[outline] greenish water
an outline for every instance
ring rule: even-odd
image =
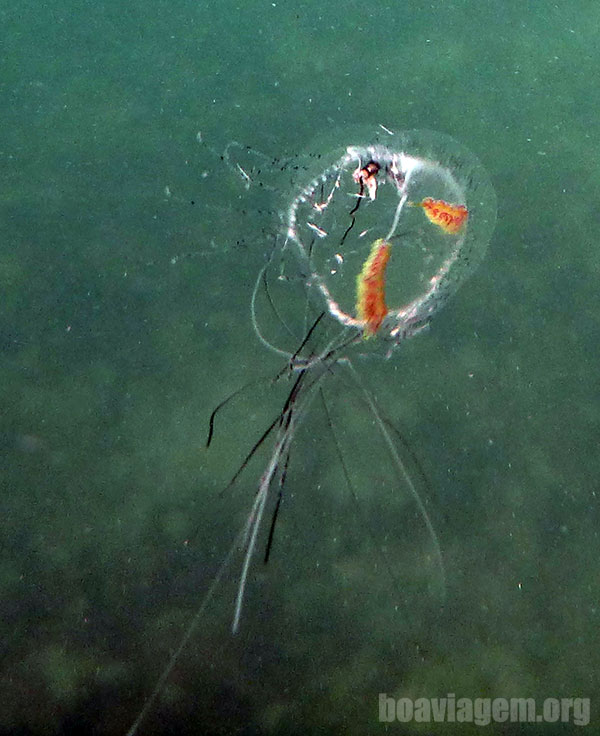
[[[342,384],[333,412],[337,435],[353,457],[354,481],[395,573],[392,580],[347,491],[323,412],[316,405],[297,439],[271,560],[251,573],[241,632],[230,636],[239,561],[233,566],[139,733],[430,733],[430,725],[378,723],[378,693],[402,697],[594,697],[598,687],[598,341],[599,96],[596,4],[444,3],[113,3],[20,3],[0,10],[4,34],[1,94],[0,284],[2,506],[0,732],[5,734],[126,733],[193,615],[248,511],[266,456],[258,457],[233,494],[218,494],[281,403],[285,389],[246,393],[222,414],[211,452],[204,450],[208,415],[223,397],[253,377],[276,374],[282,362],[262,348],[251,329],[249,303],[254,280],[266,257],[290,183],[273,168],[275,191],[247,191],[218,156],[232,139],[279,158],[313,149],[357,123],[445,131],[469,147],[488,169],[498,195],[498,223],[485,262],[423,335],[406,344],[391,358],[356,364],[410,445],[428,479],[422,490],[440,539],[447,575],[446,599],[438,596],[430,543],[416,509],[397,494],[388,468],[373,467],[370,418]],[[476,726],[444,724],[444,732],[472,733]],[[498,723],[487,732],[518,732]]]

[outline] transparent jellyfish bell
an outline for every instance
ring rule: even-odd
[[[308,286],[318,291],[329,314],[341,324],[370,334],[357,303],[357,284],[376,242],[383,243],[388,250],[385,271],[379,275],[379,299],[383,300],[385,316],[375,335],[378,341],[397,342],[421,329],[468,277],[483,259],[495,223],[496,205],[494,192],[485,170],[473,154],[448,136],[428,131],[406,131],[392,134],[385,128],[346,134],[347,145],[334,147],[331,154],[304,157],[310,164],[299,173],[296,187],[284,211],[285,248],[294,248],[302,264]]]

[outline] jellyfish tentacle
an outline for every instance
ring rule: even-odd
[[[340,362],[347,367],[364,397],[374,419],[379,432],[386,445],[399,477],[403,480],[418,508],[430,536],[432,542],[440,573],[441,595],[445,599],[446,589],[446,578],[444,561],[438,536],[422,499],[409,473],[387,428],[373,397],[364,385],[350,361],[346,359]]]

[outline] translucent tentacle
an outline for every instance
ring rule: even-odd
[[[423,502],[406,467],[399,454],[396,445],[387,429],[376,404],[371,394],[364,385],[352,364],[348,359],[338,361],[347,367],[364,397],[376,423],[378,429],[387,447],[399,475],[405,483],[417,506],[431,538],[439,568],[442,597],[445,597],[446,589],[446,581],[445,568],[439,539]]]

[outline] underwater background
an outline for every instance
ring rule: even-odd
[[[600,251],[598,3],[473,2],[155,2],[11,2],[3,3],[0,93],[0,302],[1,380],[0,734],[126,734],[186,630],[247,515],[268,454],[265,447],[231,491],[220,493],[281,406],[288,384],[243,392],[219,414],[211,450],[205,448],[208,417],[218,403],[249,380],[278,374],[285,362],[258,343],[250,320],[251,289],[280,228],[282,207],[294,194],[294,177],[281,176],[281,162],[323,155],[320,140],[342,144],[355,125],[432,129],[451,135],[476,154],[490,174],[498,199],[498,221],[484,263],[424,332],[395,350],[354,364],[418,462],[421,494],[441,542],[447,589],[442,598],[430,540],[415,505],[385,462],[373,463],[373,419],[343,382],[332,392],[331,429],[325,410],[315,402],[295,440],[269,565],[253,565],[239,634],[230,632],[241,559],[237,556],[139,731],[143,734],[431,733],[432,724],[378,722],[378,694],[394,697],[592,697],[591,724],[598,724],[595,696],[599,683],[598,611]],[[251,188],[221,156],[232,140],[272,157],[264,188]],[[347,488],[334,437],[351,457],[360,514]],[[529,733],[523,724],[489,724],[487,733]],[[466,734],[482,730],[475,725],[444,723],[438,731]],[[553,733],[578,731],[572,723],[553,725]]]

